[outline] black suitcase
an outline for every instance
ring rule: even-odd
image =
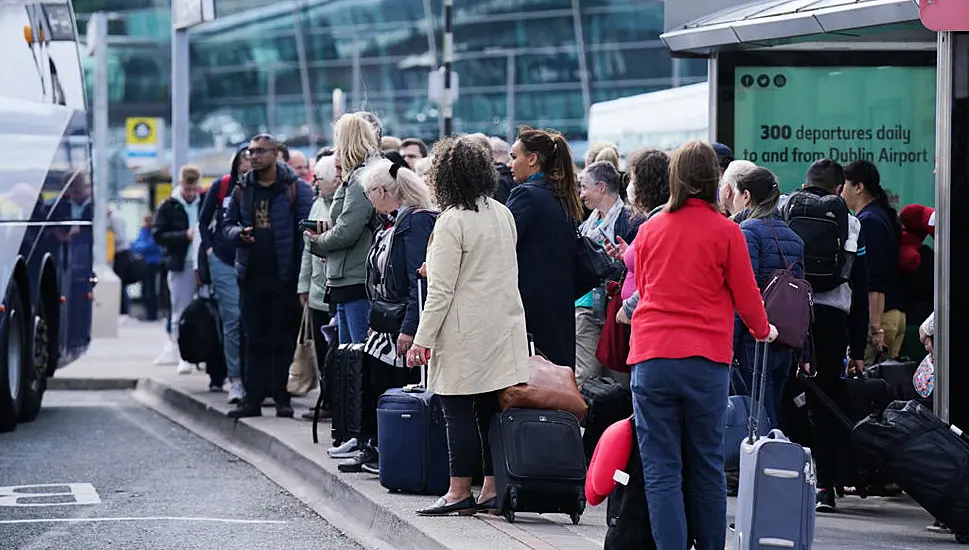
[[[959,544],[969,544],[969,442],[961,431],[944,422],[916,401],[895,401],[880,415],[872,415],[855,427],[853,433],[856,442],[884,461],[898,485],[932,516],[953,531]]]
[[[829,396],[815,384],[812,378],[799,373],[799,379],[825,406],[844,427],[850,435],[841,455],[843,461],[839,476],[844,484],[854,486],[857,496],[864,498],[870,495],[880,495],[887,484],[892,482],[891,475],[884,466],[880,457],[863,446],[857,445],[850,436],[856,424],[872,415],[879,415],[890,403],[888,386],[883,380],[854,377],[844,381],[844,394],[840,396]],[[835,398],[841,401],[841,405],[835,402]]]
[[[870,366],[865,369],[865,376],[871,379],[880,379],[885,381],[889,387],[890,396],[892,400],[910,401],[919,398],[913,384],[913,378],[919,363],[905,358],[895,360],[890,360]]]
[[[330,347],[324,364],[326,384],[330,389],[331,409],[331,435],[334,446],[338,446],[352,438],[356,437],[360,434],[362,409],[363,359],[364,344],[342,344],[337,347]],[[314,442],[318,442],[316,427],[318,421],[319,407],[317,407],[314,422]]]
[[[497,492],[496,506],[509,522],[515,522],[515,512],[554,513],[568,514],[574,524],[578,524],[586,504],[584,489],[586,473],[586,464],[578,420],[570,413],[562,411],[529,409],[509,409],[496,415],[489,432]]]
[[[633,412],[632,397],[631,392],[613,379],[605,377],[591,379],[584,383],[580,391],[588,406],[588,410],[585,416],[585,430],[583,434],[583,443],[585,451],[586,460],[590,461],[600,438],[607,428],[615,423],[631,416]]]

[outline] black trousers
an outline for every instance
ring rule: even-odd
[[[818,387],[843,410],[847,397],[847,386],[842,376],[848,343],[847,314],[839,309],[815,304],[815,318],[812,328],[815,355],[812,359],[812,365],[818,374],[814,380]],[[830,489],[840,482],[846,482],[852,462],[852,450],[849,431],[816,396],[807,391],[807,405],[813,432],[813,452],[817,467],[818,487]]]
[[[328,410],[332,401],[330,390],[325,383],[325,361],[329,346],[320,330],[331,322],[331,318],[330,313],[310,308],[314,343],[318,370],[321,376],[321,386],[320,390],[324,395],[322,407],[324,410]]]
[[[360,441],[367,441],[376,448],[378,435],[377,424],[377,407],[380,396],[390,389],[401,388],[409,384],[420,382],[420,370],[388,365],[364,353],[363,372],[363,393],[362,400]]]
[[[210,386],[215,386],[222,387],[225,383],[227,375],[227,372],[224,354],[220,353],[217,356],[206,362],[206,371],[210,378]]]
[[[266,397],[272,397],[277,406],[290,404],[290,396],[286,389],[289,368],[293,359],[302,311],[295,286],[259,281],[243,281],[240,285],[240,296],[243,326],[246,333],[244,381],[248,404],[259,406]]]
[[[479,463],[484,476],[494,475],[489,438],[490,425],[495,416],[501,410],[496,391],[481,394],[453,396],[441,395],[446,424],[449,454],[450,476],[455,477],[473,477],[477,472]]]

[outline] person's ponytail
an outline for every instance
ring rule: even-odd
[[[561,201],[566,212],[576,223],[582,220],[584,214],[578,192],[578,182],[575,172],[575,168],[567,140],[560,133],[550,132],[554,147],[554,154],[546,161],[548,168],[545,175],[548,180],[553,183],[553,189],[556,196]]]

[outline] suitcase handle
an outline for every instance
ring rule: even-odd
[[[420,382],[417,384],[409,384],[403,387],[402,391],[409,393],[421,393],[427,390],[427,365],[420,365]],[[418,276],[417,281],[418,309],[418,321],[420,321],[421,316],[424,305],[423,290],[420,276]],[[426,356],[429,361],[430,355],[430,350],[429,349]]]
[[[751,391],[751,408],[748,420],[748,436],[747,443],[753,445],[758,433],[763,409],[763,397],[766,392],[766,372],[769,355],[768,342],[755,342],[754,363],[752,377],[752,384],[757,391]]]

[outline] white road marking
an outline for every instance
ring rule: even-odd
[[[99,504],[102,502],[94,486],[88,483],[61,483],[59,484],[46,484],[0,487],[0,507],[37,507]],[[59,497],[69,497],[73,500],[65,502],[44,502],[44,500]]]
[[[58,523],[94,523],[117,522],[154,521],[175,521],[196,522],[242,524],[284,524],[288,521],[278,520],[254,520],[223,518],[189,517],[158,516],[156,517],[129,517],[107,518],[43,518],[12,520],[0,520],[0,525],[15,524]]]

